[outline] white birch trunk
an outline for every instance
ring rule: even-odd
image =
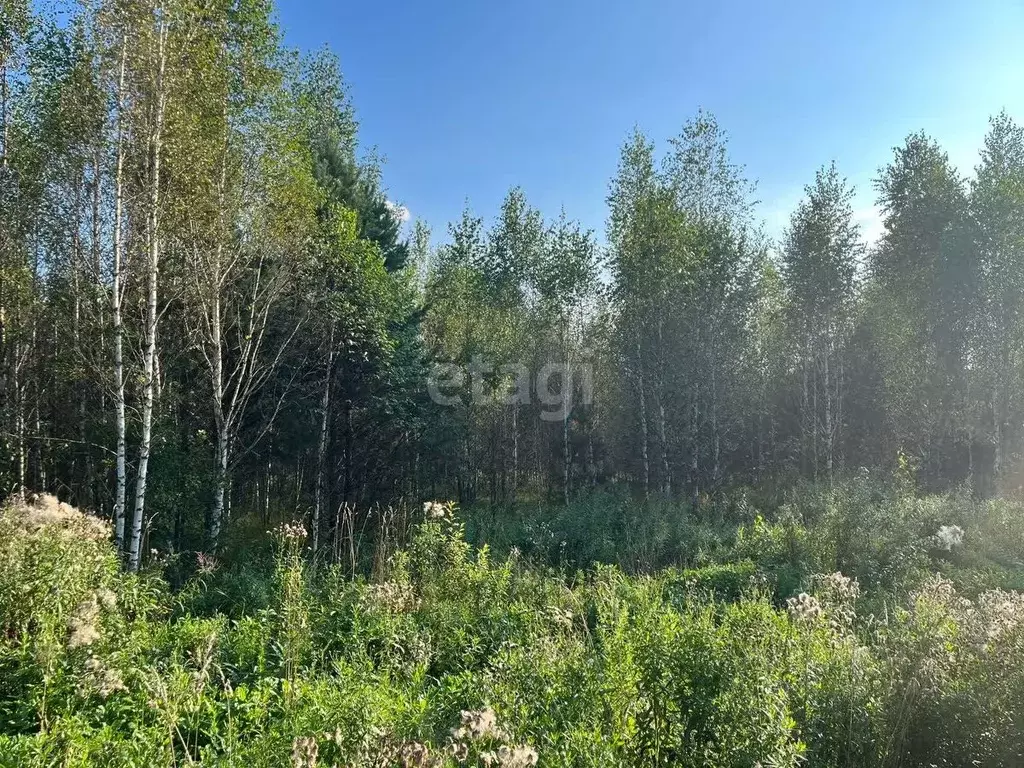
[[[312,548],[314,559],[318,551],[325,483],[326,455],[327,450],[331,386],[335,352],[335,321],[331,321],[328,343],[329,349],[327,367],[321,401],[321,420],[318,444],[317,463],[317,473],[312,522],[311,526]]]
[[[127,477],[126,468],[126,419],[123,353],[122,296],[123,243],[122,236],[124,155],[123,132],[124,87],[127,52],[127,35],[122,40],[120,70],[118,84],[118,113],[113,234],[113,280],[111,302],[113,333],[115,427],[116,431],[116,483],[114,508],[115,530],[115,543],[118,553],[122,553],[124,548]]]
[[[155,371],[156,357],[158,278],[160,250],[160,181],[164,115],[166,103],[165,85],[166,51],[166,22],[161,18],[157,18],[157,67],[154,118],[150,136],[150,146],[152,169],[148,219],[149,254],[145,335],[143,403],[140,447],[128,566],[130,571],[137,571],[139,567],[149,461],[151,450],[152,427],[156,381]]]
[[[649,497],[650,487],[650,474],[648,424],[646,399],[641,346],[638,332],[636,343],[636,351],[638,378],[638,389],[641,430],[641,454],[643,478],[643,489],[645,498]]]
[[[663,494],[667,497],[671,496],[672,486],[670,468],[668,456],[666,413],[664,405],[665,396],[663,319],[659,318],[658,327],[658,340],[659,344],[658,357],[658,423],[662,470],[662,486]]]
[[[824,409],[824,429],[827,479],[831,487],[833,478],[834,437],[833,424],[833,403],[830,374],[829,353],[827,349],[823,359],[823,383],[825,396]]]

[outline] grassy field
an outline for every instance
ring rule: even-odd
[[[1018,766],[1024,763],[1024,596],[1024,502],[974,499],[969,492],[918,498],[903,484],[859,478],[830,489],[806,485],[765,500],[743,491],[690,506],[597,493],[564,508],[531,503],[500,511],[428,504],[387,555],[353,578],[350,567],[309,566],[301,524],[279,524],[235,563],[209,558],[157,556],[149,569],[135,576],[122,573],[102,524],[46,497],[30,506],[10,505],[0,520],[0,764],[7,766],[513,766]]]

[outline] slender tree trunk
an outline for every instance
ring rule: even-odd
[[[263,501],[263,517],[265,525],[270,523],[270,507],[271,489],[272,467],[271,461],[268,458],[266,470],[266,476],[265,491]]]
[[[994,441],[993,474],[997,480],[1002,472],[1003,457],[1002,453],[1003,433],[1003,429],[999,386],[997,384],[993,391],[992,400],[992,416],[994,424]]]
[[[491,426],[490,453],[491,462],[490,473],[490,500],[492,511],[497,504],[499,496],[498,465],[501,443],[500,424],[499,420],[494,419]]]
[[[13,366],[17,363],[11,359],[7,336],[7,310],[4,280],[0,279],[0,417],[6,414],[16,397],[16,393],[12,386],[9,391],[7,374],[4,368],[9,367],[13,375]],[[9,130],[8,103],[9,99],[8,80],[8,65],[6,53],[0,52],[0,171],[5,177],[8,166]],[[7,223],[0,223],[0,277],[4,277],[6,257],[8,253]],[[0,428],[17,432],[16,428],[11,430],[12,425],[0,423]]]
[[[820,463],[819,444],[819,430],[818,394],[819,386],[818,377],[817,352],[812,360],[814,364],[811,367],[811,388],[812,406],[811,410],[812,416],[812,436],[813,458],[813,478],[817,482]]]
[[[216,283],[211,299],[210,322],[210,351],[212,367],[212,389],[214,418],[216,430],[216,474],[214,500],[208,527],[208,544],[211,551],[215,551],[218,545],[225,511],[225,497],[228,481],[229,441],[229,427],[224,409],[224,373],[223,358],[221,293],[219,284],[222,244],[217,244],[213,278]]]
[[[9,395],[7,370],[10,366],[6,327],[7,323],[7,313],[5,301],[5,281],[0,281],[0,427],[5,431],[11,431],[10,423],[3,423],[2,418],[9,412]],[[6,252],[3,248],[4,242],[0,240],[0,271],[4,268],[2,259]],[[0,238],[5,236],[4,228],[0,225]]]
[[[216,551],[219,545],[222,526],[226,515],[226,507],[230,506],[229,487],[229,459],[233,412],[233,404],[225,411],[225,389],[223,327],[223,288],[225,280],[224,249],[227,233],[224,219],[230,128],[226,93],[221,116],[224,130],[218,191],[218,216],[217,239],[213,254],[213,261],[207,278],[212,289],[209,299],[209,347],[214,418],[217,432],[217,458],[214,500],[208,527],[208,546],[211,551]],[[233,385],[236,403],[243,382],[239,380]]]
[[[587,435],[587,451],[586,456],[588,481],[591,488],[596,488],[597,484],[597,472],[595,455],[594,438],[593,409],[592,405],[588,407],[589,412]]]
[[[719,418],[718,373],[718,355],[717,340],[714,327],[712,327],[710,352],[712,356],[710,369],[711,379],[711,408],[712,446],[712,475],[713,491],[717,493],[721,475],[720,459],[721,455],[721,444]]]
[[[766,415],[769,414],[769,403],[767,379],[767,375],[762,375],[759,396],[759,412],[757,418],[757,425],[756,448],[757,458],[755,470],[755,478],[757,483],[760,483],[765,471],[765,423]]]
[[[717,374],[713,367],[711,376],[712,392],[711,414],[712,430],[712,481],[714,488],[717,488],[721,479],[721,434],[719,422],[719,408],[718,397]]]
[[[832,408],[833,404],[832,391],[832,383],[830,377],[829,352],[827,348],[823,359],[823,381],[825,401],[824,406],[824,428],[827,478],[830,488],[833,481],[833,467],[834,445],[833,418]]]
[[[208,548],[214,553],[218,547],[223,523],[228,513],[229,501],[228,497],[229,487],[229,443],[230,439],[225,421],[221,412],[219,419],[215,413],[215,420],[217,432],[216,441],[216,474],[214,494],[214,502],[208,528]]]
[[[344,405],[345,432],[344,471],[343,501],[347,503],[351,500],[353,477],[352,471],[353,457],[353,426],[352,411],[353,405],[351,399],[346,399]]]
[[[844,355],[841,351],[837,358],[837,373],[835,379],[836,398],[834,427],[835,431],[834,449],[835,447],[837,469],[841,473],[845,468],[845,449],[843,443],[844,435],[843,431],[844,417],[844,386],[845,378]]]
[[[145,334],[143,401],[140,446],[128,567],[132,572],[139,569],[149,460],[151,451],[152,428],[156,379],[156,358],[158,279],[160,248],[160,183],[164,117],[166,100],[164,81],[166,62],[166,21],[159,16],[156,20],[158,44],[155,102],[152,128],[149,139],[151,162],[150,195],[148,217],[149,254]]]
[[[540,483],[545,477],[547,473],[544,473],[542,452],[545,447],[541,427],[541,421],[535,418],[534,423],[534,478],[539,489]]]
[[[511,475],[510,498],[515,503],[518,487],[519,457],[519,410],[520,406],[517,400],[512,407],[512,462]]]
[[[87,439],[86,419],[87,409],[86,395],[87,389],[86,369],[87,363],[82,342],[81,326],[82,304],[82,281],[85,271],[83,265],[83,247],[81,234],[83,214],[83,205],[82,201],[85,170],[83,165],[75,179],[74,215],[72,222],[72,280],[73,290],[72,333],[73,353],[78,359],[78,370],[74,378],[74,396],[77,402],[78,420],[78,436],[79,444],[75,453],[74,470],[73,475],[78,482],[75,503],[83,506],[89,502],[87,491],[89,484],[86,443]]]
[[[118,115],[114,201],[113,244],[113,279],[111,301],[113,331],[114,399],[116,442],[116,483],[114,509],[115,531],[115,542],[118,553],[123,553],[124,545],[127,478],[126,465],[126,417],[123,351],[122,298],[123,240],[122,235],[124,155],[123,119],[124,103],[124,88],[127,52],[127,35],[122,38],[121,58],[118,85]]]
[[[1007,341],[1010,337],[1009,327],[1010,323],[1004,320],[1001,324],[1003,328],[1000,338],[1001,343],[999,371],[993,396],[994,443],[993,476],[997,482],[1002,475],[1005,467],[1006,437],[1006,429],[1009,419],[1008,393],[1012,374],[1010,363],[1010,350]]]
[[[569,504],[571,493],[570,483],[571,479],[571,461],[570,428],[571,406],[573,390],[571,355],[569,351],[568,334],[564,329],[566,325],[563,321],[563,347],[565,351],[565,368],[562,386],[563,416],[562,423],[563,473],[563,500],[565,504]]]
[[[335,355],[335,340],[336,322],[332,319],[329,330],[327,366],[321,400],[321,416],[318,445],[317,462],[317,475],[314,496],[314,505],[311,528],[313,557],[318,551],[322,512],[326,485],[326,479],[325,475],[330,405],[330,395]]]
[[[691,488],[691,505],[695,511],[699,503],[700,487],[699,465],[700,429],[699,421],[700,417],[699,394],[695,388],[692,395],[690,422],[691,445],[690,466]]]
[[[662,470],[662,489],[666,498],[671,497],[672,487],[670,466],[669,462],[665,402],[664,357],[663,319],[659,318],[658,325],[658,341],[659,345],[658,356],[658,423]]]
[[[3,60],[0,64],[0,168],[7,170],[8,164],[9,118],[8,105],[9,101],[8,66],[5,55]]]
[[[41,411],[42,404],[41,385],[41,372],[37,372],[33,379],[34,420],[35,436],[36,472],[36,486],[41,493],[47,491],[47,480],[45,464],[44,436]],[[38,322],[37,313],[33,313],[31,337],[33,350],[37,348],[38,330]]]
[[[650,470],[648,441],[649,437],[646,399],[641,346],[638,332],[636,342],[636,350],[638,385],[638,394],[641,429],[641,454],[643,487],[644,497],[648,499],[650,492]]]
[[[16,342],[13,371],[13,390],[15,402],[15,431],[17,466],[17,489],[16,494],[23,503],[26,497],[27,456],[25,437],[25,386],[21,377],[22,359],[21,344]]]
[[[810,348],[809,335],[805,342],[802,364],[801,420],[801,463],[804,474],[808,473],[810,432],[810,420],[809,416],[810,408],[809,380]]]
[[[106,336],[102,292],[103,284],[102,280],[101,213],[102,164],[101,145],[103,135],[101,131],[94,149],[93,165],[91,226],[92,273],[91,282],[92,300],[96,315],[92,320],[92,327],[97,328],[99,349],[97,354],[94,350],[90,356],[98,371],[102,370],[102,363],[105,359],[105,346]],[[98,511],[103,495],[101,480],[97,475],[95,457],[92,449],[86,444],[86,458],[87,496],[91,502],[90,507]],[[106,387],[100,386],[97,393],[99,398],[98,409],[101,414],[106,408]]]
[[[9,359],[7,343],[7,314],[4,281],[0,279],[0,417],[8,411],[9,403],[7,386],[7,376],[4,368]],[[8,98],[7,63],[5,54],[0,54],[0,126],[0,172],[6,173],[8,166]],[[8,248],[7,239],[7,226],[0,223],[0,276],[3,275]],[[8,430],[11,425],[0,422],[0,426]]]

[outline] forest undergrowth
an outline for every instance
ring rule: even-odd
[[[104,523],[47,497],[8,506],[0,525],[0,764],[7,766],[505,766],[1012,766],[1024,760],[1024,595],[1024,501],[975,499],[969,490],[921,498],[903,484],[855,478],[830,489],[809,485],[788,491],[770,508],[741,491],[698,503],[638,502],[603,491],[558,508],[526,504],[499,512],[431,502],[418,511],[404,544],[370,568],[310,564],[303,524],[283,522],[251,546],[269,554],[222,562],[212,555],[189,556],[191,574],[172,589],[166,574],[183,572],[182,558],[159,556],[142,573],[124,573]]]

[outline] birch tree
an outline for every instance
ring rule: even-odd
[[[982,424],[988,424],[992,451],[992,475],[1001,480],[1021,450],[1020,418],[1024,408],[1024,380],[1021,373],[1024,362],[1024,129],[1004,112],[991,119],[972,189],[971,208],[978,225],[981,281],[978,378],[981,389],[976,399],[988,406],[978,417]]]
[[[156,391],[156,370],[160,260],[162,245],[162,213],[161,176],[164,148],[164,130],[168,100],[168,39],[172,21],[170,8],[155,4],[152,8],[151,29],[147,29],[147,103],[146,142],[148,152],[146,226],[146,275],[141,422],[140,443],[137,464],[135,493],[130,540],[127,560],[129,570],[139,570],[149,465],[152,448],[152,436]]]
[[[871,308],[876,337],[876,352],[885,383],[886,415],[897,445],[907,453],[925,460],[925,478],[954,477],[965,480],[973,468],[973,438],[969,424],[967,368],[978,316],[979,261],[968,211],[965,183],[939,145],[922,133],[916,133],[895,149],[891,163],[880,171],[876,184],[886,229],[869,261],[877,304]]]
[[[622,148],[617,174],[612,182],[608,200],[609,206],[608,234],[611,247],[610,261],[613,284],[613,299],[618,315],[618,336],[623,360],[635,393],[641,484],[645,498],[650,494],[651,482],[649,416],[648,412],[649,358],[647,337],[652,303],[647,282],[650,269],[644,258],[645,238],[644,228],[648,218],[644,207],[656,191],[658,183],[655,167],[653,144],[637,130]]]
[[[570,430],[574,418],[579,421],[590,397],[588,371],[583,370],[585,331],[588,311],[592,311],[589,301],[596,294],[597,263],[597,248],[591,233],[583,230],[578,224],[569,222],[563,212],[559,219],[551,226],[537,278],[540,311],[553,321],[557,353],[562,367],[561,380],[561,453],[563,502],[569,503],[572,490],[572,450]]]
[[[276,55],[275,34],[265,4],[243,2],[228,11],[213,59],[215,89],[208,104],[219,110],[219,134],[211,132],[207,186],[213,203],[206,224],[193,221],[197,230],[189,238],[194,326],[200,350],[210,376],[212,416],[215,429],[215,488],[207,528],[211,550],[219,545],[230,487],[231,457],[241,423],[253,400],[273,377],[302,320],[301,313],[290,318],[278,313],[291,296],[295,274],[308,250],[307,237],[313,226],[316,203],[310,160],[300,115],[287,89]],[[269,428],[278,410],[274,407],[264,427]]]
[[[817,446],[820,439],[826,479],[832,483],[838,443],[841,444],[844,349],[852,329],[857,269],[863,250],[852,208],[853,191],[832,165],[818,171],[813,185],[808,186],[785,235],[782,253],[783,274],[789,298],[789,321],[801,377],[800,418],[803,436],[802,458],[816,476],[820,468]]]

